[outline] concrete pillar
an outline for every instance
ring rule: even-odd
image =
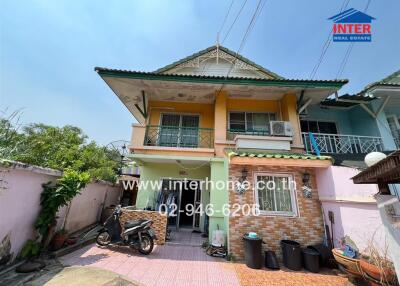
[[[396,145],[387,120],[385,112],[382,110],[377,116],[376,121],[380,135],[382,139],[384,151],[391,151],[396,150]],[[377,112],[382,104],[382,100],[375,100],[371,102],[372,111]]]
[[[227,91],[221,90],[223,91],[218,92],[217,90],[216,95],[215,106],[214,113],[215,111],[214,118],[215,140],[217,141],[221,140],[225,141],[226,139],[227,127],[227,98],[228,96]]]
[[[292,143],[293,147],[297,147],[301,148],[303,144],[302,145],[301,137],[301,133],[299,117],[297,113],[297,98],[295,94],[285,94],[281,100],[282,118],[283,121],[288,121],[291,123],[293,130],[293,141]]]
[[[212,235],[213,231],[217,229],[224,230],[227,238],[229,231],[229,217],[225,216],[223,212],[224,205],[229,203],[229,196],[227,183],[228,181],[228,162],[226,158],[215,158],[210,161],[211,171],[211,175],[210,196],[210,204],[213,210],[213,214],[209,216],[209,238],[211,243]]]

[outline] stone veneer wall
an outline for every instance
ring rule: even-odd
[[[237,194],[233,189],[229,190],[229,203],[231,207],[234,203],[254,205],[253,181],[255,172],[282,173],[289,173],[293,176],[297,186],[296,194],[298,210],[298,217],[292,217],[264,215],[254,216],[242,216],[241,210],[238,217],[230,217],[229,222],[229,252],[238,260],[244,259],[244,244],[242,238],[245,233],[253,231],[263,238],[266,244],[263,244],[263,250],[272,250],[276,252],[278,259],[282,259],[280,244],[280,240],[285,239],[295,240],[300,243],[302,247],[313,244],[320,243],[323,241],[324,231],[321,207],[318,198],[317,186],[315,176],[315,171],[311,168],[288,167],[282,166],[246,166],[249,172],[247,179],[251,184],[251,188],[242,195]],[[306,170],[311,174],[310,178],[310,182],[312,189],[312,198],[304,198],[301,188],[302,184],[302,175]],[[229,174],[230,180],[236,181],[241,177],[242,165],[230,165]]]
[[[131,210],[123,209],[120,218],[120,222],[123,232],[124,230],[124,226],[125,222],[130,220],[149,219],[153,221],[152,229],[153,228],[157,236],[156,244],[161,245],[165,243],[166,236],[167,216],[155,211],[135,210]]]

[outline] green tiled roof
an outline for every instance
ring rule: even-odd
[[[271,79],[259,78],[237,77],[214,76],[194,75],[172,74],[163,74],[152,72],[135,71],[114,69],[95,67],[95,69],[101,76],[123,78],[127,78],[151,80],[176,81],[183,82],[203,83],[220,84],[248,85],[263,86],[272,86],[293,87],[314,88],[312,87],[321,88],[340,88],[349,81],[345,79],[341,80],[314,80],[292,79]]]
[[[368,103],[373,100],[377,99],[376,97],[372,96],[360,95],[358,94],[356,95],[345,94],[341,96],[340,95],[339,99],[351,100],[355,102],[349,102],[339,101],[334,98],[331,99],[329,98],[321,102],[321,105],[326,106],[347,107],[351,107],[357,105],[361,103]]]
[[[277,153],[255,152],[246,152],[227,150],[226,152],[230,158],[238,156],[239,157],[244,157],[265,158],[273,158],[292,159],[313,160],[329,160],[333,161],[333,158],[329,156],[318,156],[309,154],[289,153]]]
[[[266,74],[274,78],[275,79],[282,79],[284,78],[268,70],[261,66],[229,49],[220,45],[219,44],[218,48],[228,54],[246,63],[255,67]],[[179,65],[180,64],[193,59],[209,52],[217,48],[217,46],[215,45],[210,47],[193,54],[170,64],[159,69],[153,72],[158,73],[162,73]]]
[[[400,70],[398,70],[380,81],[372,83],[368,85],[360,92],[357,94],[363,94],[369,90],[370,89],[376,86],[400,87]]]

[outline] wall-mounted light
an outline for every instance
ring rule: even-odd
[[[307,170],[304,174],[303,172],[302,180],[303,184],[308,185],[308,184],[310,180],[310,173],[307,172]]]
[[[311,175],[307,171],[303,173],[302,178],[303,185],[302,187],[303,193],[303,197],[306,198],[312,198],[312,190],[309,183]]]
[[[242,182],[246,180],[247,179],[248,171],[246,168],[247,167],[244,167],[241,172],[242,176],[241,175]]]
[[[247,181],[248,170],[247,169],[245,165],[241,171],[241,176],[238,182],[236,182],[236,184],[235,189],[238,194],[242,195],[244,194],[246,190],[244,182]]]

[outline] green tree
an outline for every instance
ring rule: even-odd
[[[62,170],[73,166],[76,160],[79,160],[80,149],[85,142],[86,138],[81,129],[72,126],[56,127],[43,124],[31,124],[23,129],[24,136],[21,145],[21,150],[13,158],[18,161],[50,168]]]
[[[72,126],[56,127],[43,124],[31,124],[23,128],[22,132],[18,132],[13,126],[10,120],[4,118],[0,118],[0,157],[15,160],[34,165],[56,169],[63,171],[68,168],[80,172],[86,172],[90,175],[91,179],[104,180],[111,182],[115,182],[120,162],[120,156],[112,151],[93,142],[87,143],[87,137],[80,128]]]
[[[0,158],[4,158],[9,159],[14,155],[18,153],[23,137],[23,135],[18,132],[19,124],[19,111],[14,112],[8,116],[6,116],[6,111],[0,111]]]
[[[87,137],[80,128],[68,125],[60,128],[43,124],[31,124],[23,128],[21,133],[12,122],[11,118],[5,118],[1,115],[0,120],[0,157],[19,161],[30,164],[56,169],[63,171],[63,175],[59,178],[55,184],[49,183],[43,185],[43,191],[41,195],[41,210],[36,222],[35,227],[42,236],[52,237],[50,226],[54,223],[56,215],[60,208],[66,205],[92,180],[105,180],[114,183],[117,177],[117,173],[121,158],[117,152],[98,145],[94,142],[87,143]],[[27,249],[31,250],[31,245],[27,245]]]

